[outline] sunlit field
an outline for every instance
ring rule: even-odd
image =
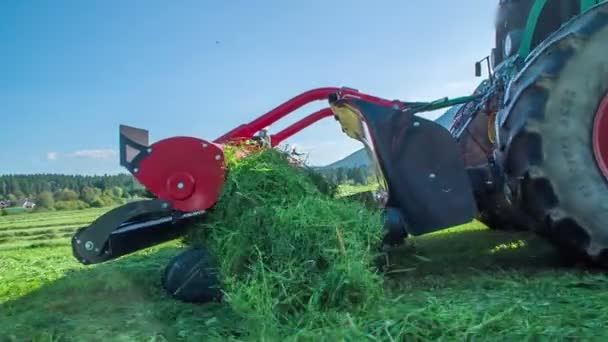
[[[387,301],[372,311],[354,316],[338,312],[325,326],[285,332],[288,340],[367,340],[393,341],[438,340],[469,341],[494,340],[508,341],[521,340],[544,341],[567,340],[604,341],[608,339],[608,280],[602,272],[564,264],[551,246],[527,233],[494,231],[476,223],[412,239],[390,258],[395,267],[385,277]],[[224,304],[185,304],[172,299],[160,288],[160,275],[165,265],[182,248],[180,242],[170,242],[102,265],[85,267],[72,258],[68,240],[75,229],[92,221],[107,209],[0,216],[0,341],[102,341],[158,341],[249,340],[238,332],[239,318]],[[256,336],[265,336],[265,332],[256,332]]]

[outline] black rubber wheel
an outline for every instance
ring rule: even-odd
[[[608,265],[608,183],[596,161],[593,146],[593,135],[594,121],[602,100],[608,95],[608,2],[594,7],[586,13],[573,19],[545,40],[528,59],[524,68],[511,83],[505,98],[505,106],[498,117],[500,158],[508,178],[517,184],[520,194],[517,206],[534,221],[533,229],[556,244],[566,253],[576,253],[604,265]]]
[[[162,276],[162,286],[171,296],[182,301],[189,302],[205,302],[218,301],[222,299],[222,293],[215,266],[210,254],[204,248],[193,248],[185,251],[174,257],[166,268]]]
[[[403,245],[408,235],[406,228],[406,224],[399,210],[395,208],[391,207],[386,207],[383,216],[383,232],[382,249],[388,249]]]

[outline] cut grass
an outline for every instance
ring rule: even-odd
[[[17,239],[21,237],[27,237],[40,235],[62,233],[72,232],[76,231],[79,227],[83,227],[80,224],[76,225],[69,224],[71,225],[66,225],[43,227],[39,228],[10,230],[0,231],[0,239],[5,238],[12,238]]]
[[[21,240],[7,241],[1,244],[0,245],[0,251],[14,250],[18,250],[43,247],[62,246],[69,245],[70,241],[70,236],[66,237],[50,238],[35,240]]]
[[[372,191],[374,191],[378,189],[378,184],[372,184],[360,186],[358,185],[345,184],[341,184],[338,188],[337,195],[339,197],[343,197],[363,192]]]
[[[106,212],[112,208],[108,207],[106,208],[93,208],[80,210],[66,211],[58,211],[36,212],[19,215],[0,216],[0,226],[4,226],[16,222],[43,221],[62,219],[72,220],[78,217],[96,217]]]
[[[368,341],[415,340],[554,341],[579,340],[604,342],[608,337],[605,325],[608,320],[608,278],[603,274],[587,270],[561,267],[552,248],[528,234],[497,232],[474,225],[460,227],[451,231],[412,239],[396,260],[404,271],[388,276],[386,298],[372,309],[358,313],[327,311],[315,317],[301,316],[285,324],[283,334],[286,340],[334,341],[342,339]],[[179,243],[168,243],[104,265],[85,268],[72,259],[70,247],[41,248],[0,252],[0,314],[0,340],[96,341],[112,336],[111,340],[181,341],[252,340],[237,335],[242,319],[228,305],[216,304],[201,305],[180,303],[168,297],[160,288],[160,273],[171,257],[179,252]],[[258,332],[268,340],[276,340],[274,335]]]
[[[47,212],[38,212],[6,217],[8,216],[0,217],[0,250],[8,250],[30,248],[56,246],[65,245],[69,244],[71,235],[78,229],[89,224],[101,215],[112,208],[95,208],[91,209],[69,211]]]
[[[85,268],[72,259],[70,247],[0,250],[0,340],[94,341],[110,339],[120,341],[224,341],[229,340],[284,341],[425,341],[438,340],[461,341],[549,341],[570,340],[603,341],[608,339],[608,310],[608,278],[601,272],[563,266],[553,248],[530,234],[493,231],[475,223],[411,239],[405,246],[391,256],[392,272],[381,278],[368,267],[373,254],[372,248],[381,228],[375,213],[358,204],[323,196],[303,178],[275,165],[275,159],[261,159],[232,168],[225,195],[206,225],[192,232],[188,243],[205,244],[219,257],[227,298],[226,303],[188,304],[175,301],[160,289],[160,275],[164,267],[181,247],[176,241],[104,264]]]
[[[209,215],[205,224],[188,241],[206,246],[217,257],[226,300],[238,313],[247,318],[247,324],[277,338],[284,338],[283,326],[297,317],[308,317],[314,321],[302,321],[291,329],[299,329],[309,324],[323,324],[322,313],[328,311],[356,313],[377,302],[382,297],[382,280],[372,269],[375,246],[379,246],[381,237],[379,212],[370,211],[358,203],[336,199],[318,189],[305,172],[295,170],[275,151],[267,151],[242,159],[231,158],[232,154],[226,153],[230,173],[221,198]],[[249,336],[254,339],[264,336]]]
[[[8,230],[25,230],[35,228],[41,228],[57,226],[76,225],[86,225],[91,223],[98,216],[91,216],[89,217],[75,217],[71,219],[67,218],[61,218],[60,220],[36,221],[17,222],[0,226],[0,232]]]

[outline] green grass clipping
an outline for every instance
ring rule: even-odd
[[[273,150],[258,152],[243,158],[237,158],[234,150],[229,149],[225,152],[228,175],[222,195],[205,222],[186,238],[186,243],[207,248],[214,256],[218,265],[225,299],[235,311],[250,320],[252,324],[278,328],[281,324],[297,322],[308,316],[305,324],[314,324],[320,313],[361,311],[383,298],[383,278],[372,266],[380,242],[382,229],[380,212],[365,207],[361,203],[335,198],[335,188],[307,169],[292,166],[280,152]]]

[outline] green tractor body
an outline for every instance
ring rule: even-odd
[[[493,68],[504,60],[516,55],[524,59],[529,55],[531,51],[561,26],[575,16],[585,12],[594,6],[606,0],[500,0],[496,21],[496,45],[491,54]]]

